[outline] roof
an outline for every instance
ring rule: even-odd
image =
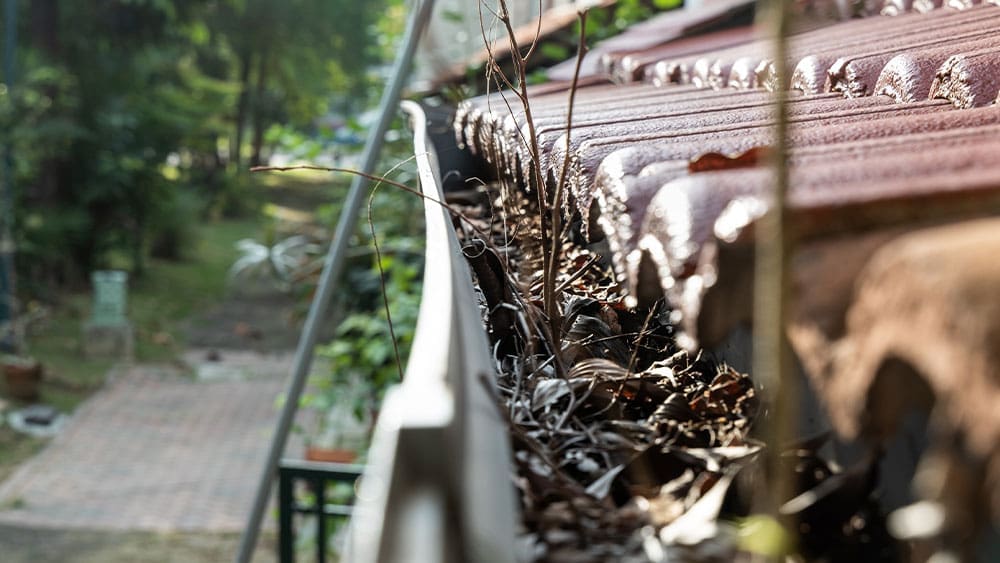
[[[926,201],[948,200],[960,210],[962,197],[979,198],[991,192],[997,166],[986,156],[998,147],[993,139],[1000,109],[988,106],[1000,91],[1000,75],[992,64],[1000,62],[1000,36],[992,25],[1000,21],[1000,10],[989,4],[962,11],[944,9],[925,14],[913,12],[894,18],[887,29],[885,17],[854,20],[796,34],[789,44],[796,70],[790,86],[801,90],[788,104],[793,182],[791,204],[801,218],[801,234],[810,236],[859,227],[875,228],[893,221],[917,219]],[[736,28],[631,51],[619,50],[603,57],[608,77],[643,76],[645,81],[587,86],[577,91],[574,123],[569,138],[569,176],[576,213],[594,215],[613,249],[620,278],[635,288],[639,260],[657,261],[669,287],[679,281],[668,272],[691,271],[700,247],[714,237],[712,223],[735,196],[762,196],[770,182],[763,168],[691,173],[687,163],[708,153],[735,155],[770,145],[773,134],[773,98],[767,91],[769,62],[762,40],[753,40],[747,28]],[[510,115],[500,93],[470,101],[460,112],[456,126],[461,140],[474,152],[513,175],[526,175],[528,158],[522,142],[523,116],[516,110]],[[566,158],[565,83],[539,89],[531,101],[544,167],[551,178],[558,178]],[[704,215],[691,241],[668,240],[656,195],[662,192],[694,191],[692,205]],[[760,88],[747,83],[747,68],[754,68]],[[860,214],[862,209],[882,209],[891,204],[896,212]],[[918,147],[934,147],[935,158],[928,159]],[[818,73],[830,77],[823,87],[807,86],[819,83]],[[828,62],[822,73],[814,72],[820,60]],[[906,204],[913,206],[912,215],[901,215]],[[694,186],[738,186],[730,190]],[[882,63],[877,72],[869,69],[874,62]],[[917,33],[930,25],[933,32]]]
[[[581,65],[580,76],[586,77],[601,74],[603,61],[608,57],[654,47],[679,39],[714,29],[729,27],[737,23],[750,23],[753,16],[755,3],[750,0],[707,0],[687,9],[666,12],[634,26],[621,34],[605,40],[590,48]],[[548,70],[548,79],[556,81],[572,81],[575,68],[575,60],[569,60]]]
[[[1000,231],[1000,222],[974,220],[1000,211],[1000,119],[1000,10],[995,4],[885,0],[881,15],[802,30],[789,38],[790,84],[777,84],[768,41],[742,25],[695,36],[665,32],[659,41],[644,41],[640,32],[599,50],[593,73],[606,79],[577,89],[572,128],[566,133],[567,82],[539,86],[531,99],[544,173],[553,182],[567,162],[571,194],[568,211],[582,216],[585,234],[608,245],[617,277],[634,304],[664,297],[679,314],[689,342],[715,346],[751,317],[754,225],[766,208],[773,177],[764,161],[775,134],[773,89],[793,90],[789,104],[790,219],[800,243],[793,261],[795,306],[788,332],[797,354],[828,405],[835,425],[846,436],[866,432],[867,406],[877,392],[877,379],[898,358],[922,374],[970,448],[999,464],[1000,422],[993,413],[973,419],[961,407],[967,401],[981,415],[1000,399],[998,363],[992,351],[1000,337],[1000,316],[987,314],[1000,304],[997,269],[982,263]],[[523,147],[524,117],[494,94],[470,100],[459,109],[455,125],[458,140],[504,175],[526,180],[531,162]],[[884,312],[894,303],[904,308],[897,317]],[[675,28],[682,29],[685,16],[675,16]],[[917,343],[907,326],[925,337]],[[948,271],[940,273],[934,265],[947,263]],[[661,20],[659,30],[673,29]]]

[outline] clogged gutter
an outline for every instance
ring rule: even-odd
[[[522,513],[520,555],[522,561],[729,561],[751,553],[771,555],[796,553],[808,560],[897,561],[903,549],[889,534],[876,500],[877,453],[844,470],[817,453],[828,439],[824,434],[783,449],[783,478],[791,478],[794,495],[781,509],[782,523],[759,513],[760,494],[775,477],[763,474],[761,453],[765,445],[752,437],[754,422],[767,412],[750,377],[700,352],[691,354],[678,347],[674,313],[660,301],[647,308],[628,308],[604,253],[584,245],[578,234],[563,233],[556,285],[562,319],[559,339],[551,339],[543,309],[540,232],[544,215],[537,211],[537,198],[504,174],[499,181],[447,196],[449,205],[466,219],[456,222],[465,255],[477,281],[483,319],[491,340],[498,375],[496,400],[512,434],[515,484]]]
[[[521,559],[527,561],[729,561],[752,554],[776,558],[794,555],[810,560],[895,561],[904,551],[889,535],[875,498],[879,453],[873,452],[845,471],[816,453],[828,436],[804,439],[783,449],[777,475],[766,475],[759,460],[765,445],[753,438],[753,425],[766,412],[750,377],[700,352],[685,352],[678,344],[680,314],[663,303],[675,283],[656,296],[635,285],[627,297],[622,287],[644,277],[627,256],[652,218],[642,216],[647,204],[662,203],[664,212],[681,212],[679,220],[653,232],[681,259],[693,258],[706,222],[686,221],[701,210],[678,205],[684,198],[652,199],[656,189],[675,178],[706,169],[717,175],[734,168],[767,180],[768,169],[758,166],[772,139],[772,96],[764,92],[704,92],[691,85],[663,91],[648,85],[581,87],[579,105],[574,105],[578,82],[527,89],[523,63],[516,81],[495,77],[502,92],[477,98],[460,106],[454,125],[457,142],[480,161],[483,177],[497,180],[448,198],[467,220],[456,223],[479,288],[483,319],[492,341],[497,374],[497,402],[510,427],[521,512]],[[900,116],[912,120],[933,112],[937,120],[945,104],[932,101],[890,108],[880,99],[839,100],[826,94],[795,98],[789,103],[797,147],[831,142],[826,129]],[[778,510],[781,521],[764,513],[760,494],[779,479],[789,479],[792,495]],[[670,276],[656,275],[663,284],[694,276],[681,264],[655,264],[659,270],[682,266]],[[590,226],[593,201],[600,203],[599,227]],[[504,7],[496,15],[514,37]]]
[[[700,355],[692,356],[675,346],[669,311],[658,304],[649,310],[627,310],[622,295],[615,291],[611,269],[593,251],[565,239],[557,285],[564,318],[558,353],[566,375],[556,373],[554,353],[541,335],[540,220],[532,199],[516,188],[494,185],[450,198],[493,239],[487,242],[467,227],[463,233],[466,255],[477,277],[484,319],[491,335],[499,377],[497,398],[510,426],[523,521],[522,554],[526,560],[563,561],[648,561],[658,551],[687,550],[686,559],[698,559],[699,550],[732,552],[734,534],[725,535],[715,523],[734,478],[762,449],[749,435],[759,405],[750,377]]]
[[[534,161],[558,166],[564,156],[556,149],[579,141],[580,135],[545,143],[545,126],[535,129],[547,153],[520,155],[523,137],[500,143],[507,129],[531,136],[528,112],[514,111],[510,119],[481,104],[465,105],[454,123],[458,142],[479,157],[495,182],[448,198],[467,220],[457,223],[480,291],[484,322],[491,337],[498,376],[496,399],[510,427],[521,511],[521,561],[728,561],[751,553],[775,557],[797,553],[807,559],[885,561],[898,560],[900,547],[887,533],[884,518],[874,500],[877,465],[874,454],[844,472],[817,453],[827,437],[806,440],[783,451],[781,476],[765,475],[760,460],[764,445],[751,436],[760,408],[752,378],[701,353],[686,353],[678,344],[675,324],[680,317],[660,300],[630,309],[608,257],[615,253],[587,246],[586,221],[560,229],[551,208],[561,188],[550,185],[559,174],[550,170],[541,196]],[[778,478],[791,478],[794,495],[781,509],[782,522],[761,514],[760,493]],[[585,190],[574,190],[565,206],[586,218]],[[757,161],[752,152],[733,160],[724,155],[713,167],[749,166]],[[544,272],[557,256],[554,280]],[[549,96],[548,113],[563,114]],[[554,287],[555,309],[545,298]],[[579,167],[579,161],[566,159],[566,166]]]

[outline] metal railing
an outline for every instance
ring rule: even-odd
[[[328,503],[327,486],[331,483],[348,483],[353,485],[365,469],[362,465],[331,463],[322,463],[298,460],[283,459],[278,468],[279,562],[284,563],[295,563],[295,514],[311,514],[316,520],[316,562],[323,563],[327,562],[327,553],[328,517],[349,517],[353,512],[352,504]],[[295,496],[295,486],[297,482],[305,482],[313,494],[312,502],[300,502]]]

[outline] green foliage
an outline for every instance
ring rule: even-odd
[[[40,2],[36,9],[22,10],[21,25],[29,44],[21,48],[20,67],[26,69],[12,94],[0,99],[1,141],[10,146],[16,161],[15,183],[18,189],[16,226],[20,272],[27,283],[40,279],[59,282],[84,279],[88,271],[108,264],[114,254],[130,254],[134,271],[141,272],[149,241],[156,239],[166,254],[180,255],[178,245],[186,241],[183,213],[191,211],[192,195],[179,193],[180,178],[165,178],[162,168],[169,156],[212,126],[206,115],[218,109],[202,102],[185,39],[174,26],[187,16],[167,2],[101,2],[96,6],[73,3]],[[163,248],[165,237],[178,239],[175,248]]]
[[[588,17],[588,22],[586,33],[588,44],[617,35],[631,25],[650,18],[658,12],[680,8],[683,4],[683,0],[618,0],[611,9],[603,10],[592,10]],[[574,34],[578,33],[578,23],[574,28]]]
[[[330,361],[330,377],[321,379],[332,389],[358,378],[369,383],[377,394],[381,395],[390,384],[399,382],[400,376],[396,362],[388,320],[384,309],[380,304],[376,307],[353,312],[340,323],[333,341],[319,349],[319,354]],[[392,317],[392,323],[401,359],[404,363],[413,341],[419,308],[421,269],[404,255],[382,255],[382,268],[385,273],[385,290]],[[377,278],[377,269],[373,263],[372,274]]]
[[[198,240],[198,222],[191,220],[201,214],[205,206],[201,196],[189,190],[173,190],[166,195],[160,205],[155,206],[149,218],[149,227],[151,235],[149,250],[152,257],[170,260],[188,259]]]
[[[204,216],[236,216],[258,211],[243,159],[249,155],[252,164],[263,163],[278,143],[267,132],[282,123],[310,132],[316,119],[334,107],[356,113],[368,105],[372,81],[369,69],[385,54],[375,37],[381,26],[394,26],[378,8],[395,0],[360,3],[349,0],[98,0],[94,2],[20,1],[19,81],[13,89],[0,83],[0,144],[12,147],[17,190],[15,227],[21,288],[85,280],[89,271],[128,256],[132,273],[142,273],[148,255],[181,259],[194,240],[195,226]]]

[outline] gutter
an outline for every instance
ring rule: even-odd
[[[512,465],[508,432],[488,387],[495,384],[495,369],[472,284],[472,278],[446,208],[426,198],[424,207],[426,226],[426,251],[422,298],[414,342],[403,382],[387,392],[373,437],[368,464],[361,481],[344,561],[363,563],[407,561],[422,562],[514,562],[516,500],[510,478]],[[436,150],[428,138],[426,114],[418,104],[404,100],[400,106],[410,117],[414,133],[414,147],[422,193],[438,201],[445,201]]]

